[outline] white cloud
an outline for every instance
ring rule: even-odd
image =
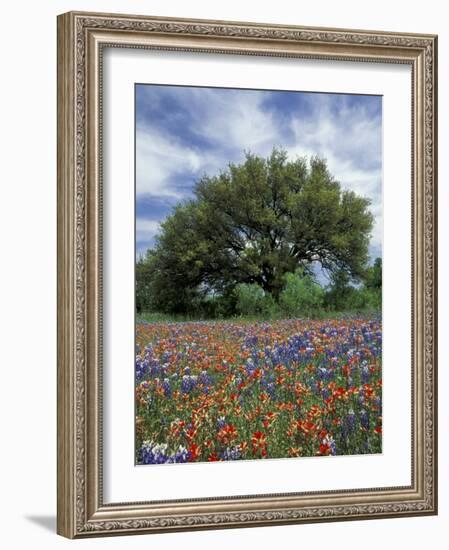
[[[336,109],[335,96],[328,94],[312,94],[307,98],[310,108],[306,111],[293,112],[286,135],[285,120],[282,126],[274,113],[263,105],[264,96],[239,90],[223,90],[200,88],[167,88],[162,92],[170,95],[175,102],[182,100],[186,107],[186,118],[178,123],[189,124],[189,132],[198,137],[200,145],[189,143],[183,136],[183,127],[179,133],[170,132],[161,125],[151,125],[151,118],[137,128],[137,196],[148,195],[179,200],[189,195],[189,187],[203,174],[215,174],[224,169],[229,162],[240,162],[244,149],[263,156],[268,155],[274,145],[284,147],[291,158],[299,155],[310,157],[317,154],[327,159],[329,170],[344,188],[371,199],[371,210],[375,218],[371,247],[381,249],[382,241],[382,209],[381,122],[379,116],[374,116],[359,103],[355,105],[341,98]],[[141,225],[141,235],[147,234],[150,241],[155,235],[155,222],[146,220],[147,226]],[[151,92],[151,101],[156,101],[154,88]],[[201,141],[207,143],[207,148],[201,145]]]
[[[258,151],[260,155],[268,152],[279,137],[277,125],[272,114],[263,109],[262,104],[263,98],[262,94],[252,94],[239,90],[224,90],[216,91],[195,89],[192,95],[194,100],[198,105],[198,109],[192,109],[196,120],[193,128],[204,137],[217,143],[223,144],[227,149],[232,148],[240,151],[247,150]]]
[[[136,161],[137,195],[149,195],[161,197],[172,197],[180,199],[183,195],[173,184],[172,179],[173,175],[182,175],[196,173],[200,168],[202,164],[201,156],[193,150],[178,142],[175,137],[166,137],[155,129],[138,128],[136,142]]]
[[[304,118],[292,117],[291,128],[295,137],[294,143],[286,147],[290,157],[319,155],[326,158],[329,170],[340,183],[343,189],[350,190],[371,200],[371,211],[374,217],[371,244],[372,248],[381,249],[383,234],[382,205],[382,180],[381,151],[382,145],[380,120],[369,115],[367,111],[360,107],[351,108],[344,105],[335,113],[330,106],[331,98],[325,95],[314,97],[315,116]]]
[[[234,90],[215,90],[192,88],[184,91],[183,98],[189,107],[190,121],[190,131],[214,145],[207,151],[199,151],[188,145],[176,135],[165,133],[163,128],[155,126],[151,128],[151,121],[137,127],[136,158],[137,195],[145,195],[181,199],[188,195],[185,189],[180,188],[178,179],[184,177],[189,181],[194,181],[204,173],[213,174],[225,169],[229,162],[241,160],[244,150],[250,150],[266,156],[279,138],[272,115],[263,111],[261,104],[261,96],[248,95],[243,92]],[[177,89],[170,89],[171,94]]]
[[[159,221],[142,218],[136,218],[136,241],[151,241],[159,231],[160,225]]]
[[[297,140],[317,151],[324,150],[330,151],[341,160],[350,160],[355,161],[362,166],[378,165],[381,158],[381,146],[380,119],[374,117],[363,107],[342,102],[338,109],[332,108],[332,99],[327,95],[321,94],[314,97],[313,104],[313,117],[292,117],[291,126]]]

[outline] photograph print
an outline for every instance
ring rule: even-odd
[[[135,246],[135,463],[139,465],[310,457],[375,454],[382,452],[382,96],[369,95],[135,84]]]

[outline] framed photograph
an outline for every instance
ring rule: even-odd
[[[72,12],[58,16],[58,533],[69,538],[142,533],[437,514],[436,360],[437,308],[436,170],[437,140],[437,36],[430,35]]]

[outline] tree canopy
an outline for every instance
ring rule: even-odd
[[[373,217],[369,210],[370,200],[342,188],[329,171],[325,160],[318,157],[289,160],[285,151],[275,148],[267,159],[248,153],[241,164],[231,164],[217,175],[202,177],[195,186],[193,198],[177,205],[163,223],[155,244],[138,263],[137,274],[138,290],[155,310],[175,313],[188,311],[192,303],[209,295],[228,296],[238,284],[257,284],[277,301],[285,283],[285,275],[300,269],[306,274],[313,272],[313,264],[318,264],[330,274],[344,274],[348,280],[358,281],[366,274],[370,233],[373,225]]]

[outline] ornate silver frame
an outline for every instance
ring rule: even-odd
[[[429,35],[345,30],[229,22],[70,12],[58,17],[58,511],[57,532],[71,538],[95,536],[342,520],[437,514],[437,263],[436,198],[437,170],[437,36]],[[413,160],[412,241],[413,320],[412,349],[412,484],[406,487],[384,488],[293,494],[226,497],[165,502],[104,504],[102,497],[101,325],[102,279],[101,250],[101,69],[102,49],[107,46],[229,53],[247,55],[282,56],[410,64],[412,71],[412,156]]]

